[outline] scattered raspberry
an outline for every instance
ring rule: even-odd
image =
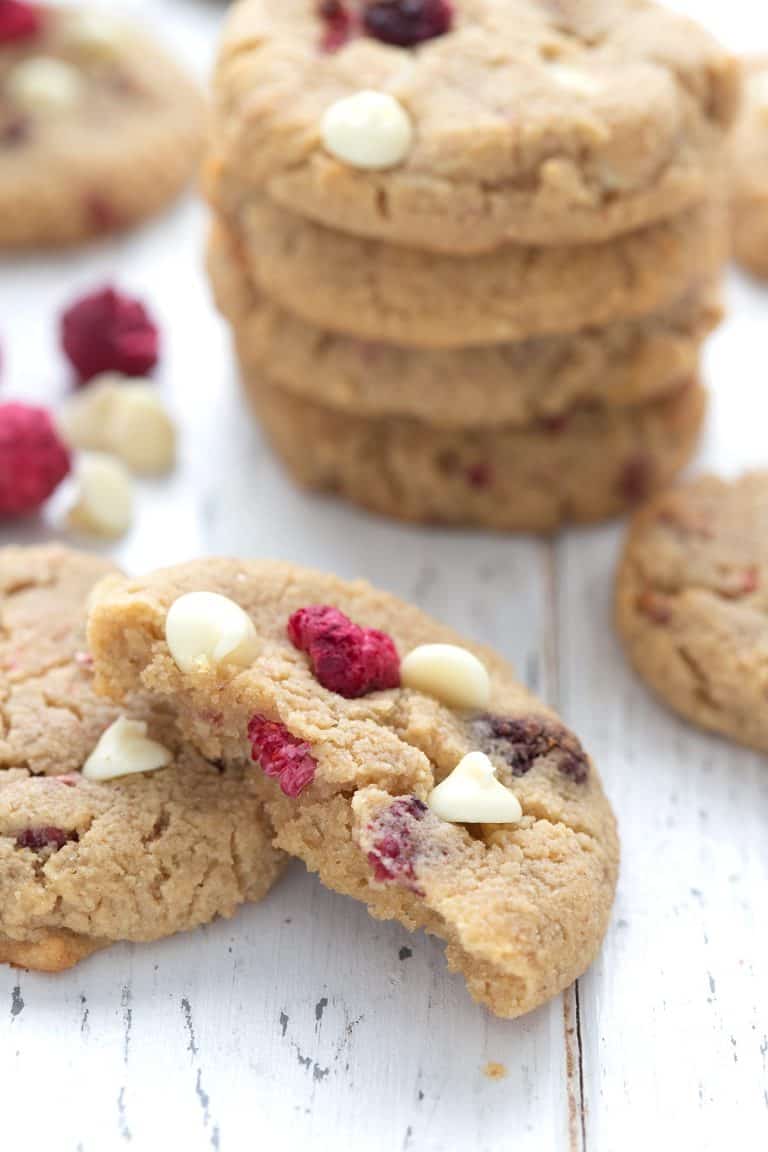
[[[410,47],[424,41],[447,33],[452,26],[453,8],[446,0],[371,0],[365,6],[363,16],[363,27],[370,36],[386,43],[403,47]]]
[[[252,748],[252,759],[259,764],[264,773],[271,778],[278,779],[283,793],[292,798],[297,797],[314,780],[317,764],[308,743],[292,735],[282,723],[270,721],[258,714],[252,717],[248,726],[248,735]]]
[[[54,826],[45,826],[28,828],[19,833],[16,837],[16,844],[19,848],[23,848],[38,852],[49,848],[54,852],[60,850],[68,841],[76,839],[76,835]]]
[[[418,851],[414,836],[414,824],[422,821],[427,813],[427,806],[415,796],[397,798],[387,809],[382,811],[368,827],[374,838],[368,854],[368,860],[373,870],[375,879],[380,882],[395,882],[420,894],[416,879],[414,866]]]
[[[353,31],[354,19],[347,5],[338,0],[321,0],[318,6],[318,14],[324,23],[324,30],[321,42],[321,47],[323,51],[330,53],[337,51],[347,43]]]
[[[287,625],[288,636],[297,649],[307,652],[315,676],[324,687],[349,699],[358,698],[372,691],[398,687],[400,682],[399,657],[393,641],[388,635],[375,629],[365,629],[355,624],[338,609],[327,605],[311,605],[292,614]]]
[[[0,517],[14,516],[31,512],[40,507],[70,471],[71,463],[68,450],[60,438],[46,409],[25,404],[12,402],[0,405]]]
[[[61,320],[61,337],[64,350],[78,374],[80,382],[84,383],[103,372],[116,372],[132,377],[145,375],[157,364],[159,350],[159,332],[142,302],[119,293],[113,287],[105,287],[78,300],[65,311]]]
[[[539,758],[558,753],[558,771],[579,783],[586,781],[589,771],[589,761],[577,738],[562,726],[543,718],[532,716],[515,719],[489,714],[482,714],[470,722],[472,742],[479,745],[490,757],[499,759],[508,765],[515,777],[525,775]]]
[[[8,44],[33,38],[40,34],[43,24],[43,16],[42,11],[38,6],[16,0],[0,0],[0,45]]]

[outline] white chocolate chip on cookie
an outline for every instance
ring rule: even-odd
[[[592,95],[598,93],[603,86],[600,81],[584,69],[558,63],[549,67],[548,72],[558,86],[570,92],[585,95]]]
[[[452,644],[426,644],[413,649],[403,660],[401,666],[401,683],[403,687],[413,689],[433,696],[450,707],[457,708],[484,708],[488,706],[490,695],[490,686],[488,673],[483,663],[467,649]]]
[[[69,524],[74,528],[92,534],[116,539],[125,534],[131,526],[133,515],[133,491],[130,476],[118,459],[103,453],[83,453],[78,462],[76,476],[76,499],[68,514]]]
[[[387,169],[398,165],[406,158],[413,142],[413,127],[409,115],[398,101],[389,94],[370,90],[362,90],[350,96],[339,100],[327,109],[322,120],[321,129],[324,146],[334,157],[354,167],[362,169]]]
[[[82,769],[83,776],[89,780],[100,781],[109,780],[132,774],[154,771],[167,766],[172,760],[172,753],[159,743],[147,737],[147,724],[121,716],[104,732]]]
[[[183,595],[172,604],[166,616],[166,639],[173,659],[182,672],[188,673],[202,666],[223,663],[246,667],[253,663],[258,651],[258,642],[252,621],[239,605],[223,595],[202,591]]]
[[[427,799],[428,805],[440,818],[450,822],[463,823],[518,823],[523,815],[518,798],[496,778],[494,765],[482,751],[466,754],[450,775],[432,790]]]
[[[7,89],[13,99],[28,110],[46,113],[68,112],[77,107],[85,90],[81,76],[74,67],[55,58],[39,56],[27,59],[16,66],[8,78]]]

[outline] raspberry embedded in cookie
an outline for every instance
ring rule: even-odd
[[[43,25],[43,13],[41,8],[36,5],[25,3],[20,0],[0,0],[0,45],[9,44],[35,38],[41,33]]]
[[[394,643],[388,635],[376,629],[365,629],[356,624],[335,607],[327,605],[312,605],[294,612],[288,621],[287,630],[289,638],[296,648],[308,654],[313,672],[320,684],[329,690],[349,699],[361,697],[373,691],[400,687],[400,660]]]
[[[67,832],[60,828],[52,826],[45,826],[41,827],[30,827],[18,833],[16,837],[16,843],[17,847],[37,852],[49,849],[53,852],[59,851],[67,842],[78,839],[76,834]]]
[[[77,300],[64,313],[61,320],[61,339],[64,350],[78,374],[80,383],[85,383],[101,373],[116,372],[132,377],[145,375],[155,367],[159,354],[159,331],[142,302],[107,286]]]
[[[514,776],[521,776],[530,771],[537,759],[556,753],[558,757],[557,767],[562,774],[578,783],[586,782],[589,772],[589,761],[578,739],[564,727],[544,718],[533,716],[514,719],[487,713],[470,720],[469,726],[474,744],[478,742],[490,757],[502,760],[510,769]]]
[[[296,798],[313,781],[317,767],[317,763],[307,742],[292,735],[282,723],[270,721],[265,717],[257,714],[252,717],[248,725],[248,738],[251,743],[252,759],[259,764],[265,775],[278,780],[283,793],[290,798]]]
[[[70,471],[71,463],[69,451],[61,439],[47,410],[43,408],[21,403],[0,404],[0,517],[21,515],[35,511],[44,503]]]
[[[414,796],[399,798],[377,816],[367,828],[374,838],[367,856],[375,877],[380,883],[395,882],[421,895],[416,881],[415,862],[418,852],[414,836],[414,825],[421,822],[428,812],[427,805]]]
[[[410,47],[427,40],[443,35],[451,29],[453,18],[453,7],[445,0],[370,0],[365,4],[362,21],[365,31],[371,36],[388,44],[404,47]]]
[[[354,18],[347,5],[339,0],[320,0],[318,7],[318,14],[324,25],[324,29],[321,41],[321,47],[323,51],[330,53],[338,51],[350,38],[354,24]]]

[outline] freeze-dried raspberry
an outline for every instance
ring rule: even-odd
[[[44,826],[40,827],[30,827],[18,833],[16,837],[16,846],[38,852],[49,849],[55,852],[59,850],[68,842],[76,838],[74,834],[67,832],[60,828],[52,826]]]
[[[14,516],[31,512],[40,507],[69,472],[71,465],[70,454],[58,434],[47,409],[20,403],[11,402],[0,405],[0,516]]]
[[[317,11],[320,18],[323,22],[324,28],[321,40],[321,47],[323,51],[330,53],[337,51],[349,40],[354,26],[354,18],[347,5],[340,0],[320,0]]]
[[[525,775],[541,757],[557,754],[557,767],[561,773],[579,783],[586,781],[589,770],[589,761],[578,739],[563,726],[541,717],[531,716],[512,719],[492,714],[482,714],[471,721],[469,726],[474,744],[479,745],[490,757],[499,759],[506,763],[516,777]]]
[[[373,837],[371,847],[367,855],[376,880],[380,882],[395,882],[418,893],[420,889],[416,883],[415,862],[419,851],[414,837],[414,826],[423,820],[428,810],[426,805],[414,796],[399,798],[377,816],[367,828]]]
[[[268,777],[277,779],[284,794],[292,798],[297,797],[314,780],[317,764],[308,743],[292,735],[282,723],[267,720],[264,716],[256,714],[250,719],[248,727],[248,737],[251,743],[252,757]]]
[[[366,32],[371,36],[386,43],[403,47],[409,47],[444,34],[452,27],[453,10],[448,0],[369,0],[364,9],[363,24]]]
[[[43,14],[41,9],[36,5],[25,3],[20,0],[0,0],[0,45],[8,44],[34,38],[40,34],[43,24]]]
[[[400,661],[394,642],[387,634],[375,629],[365,629],[354,623],[337,608],[327,605],[312,605],[294,612],[290,617],[287,628],[288,636],[297,649],[307,652],[315,676],[324,687],[349,699],[360,697],[372,691],[398,687],[400,683]]]
[[[146,375],[156,365],[159,353],[159,331],[142,302],[120,293],[111,287],[105,287],[78,300],[64,312],[61,322],[61,336],[63,348],[83,384],[101,373],[114,372],[133,377]]]

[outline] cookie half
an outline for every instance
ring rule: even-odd
[[[617,579],[616,598],[617,627],[631,662],[661,699],[693,723],[760,750],[768,751],[768,477],[768,473],[751,473],[731,482],[709,475],[661,495],[640,512],[631,527]]]
[[[193,177],[199,158],[203,133],[203,100],[198,89],[169,56],[141,32],[108,11],[35,6],[38,23],[27,37],[0,44],[0,249],[75,244],[125,229],[156,214],[173,200]]]
[[[410,416],[446,428],[507,424],[524,426],[559,418],[578,405],[626,407],[659,397],[698,372],[701,343],[722,316],[716,286],[705,285],[679,301],[666,314],[594,328],[569,336],[550,336],[520,342],[463,349],[413,349],[358,339],[317,328],[270,301],[252,285],[235,239],[220,225],[214,229],[209,246],[208,266],[218,305],[232,325],[239,357],[247,376],[266,372],[275,385],[294,395],[346,413],[376,416]]]
[[[283,855],[272,846],[272,831],[261,802],[242,769],[208,760],[178,738],[168,719],[145,701],[133,700],[118,707],[95,695],[92,662],[85,643],[85,604],[94,585],[114,568],[97,557],[57,548],[0,550],[0,818],[0,962],[55,972],[116,941],[151,941],[234,913],[241,904],[264,897],[283,867]],[[83,775],[82,769],[103,733],[122,715],[147,723],[149,735],[170,751],[170,763],[161,769],[98,782]]]
[[[431,932],[446,940],[449,965],[463,974],[472,995],[500,1016],[517,1016],[548,1000],[584,971],[599,949],[613,902],[618,860],[616,826],[596,770],[575,736],[520,684],[510,666],[494,653],[468,643],[413,607],[369,586],[278,563],[203,559],[136,580],[108,579],[96,590],[88,633],[100,687],[118,697],[140,691],[174,713],[181,734],[211,759],[257,760],[253,769],[275,827],[277,844],[304,861],[329,887],[365,902],[372,914]],[[165,637],[168,611],[183,595],[203,590],[228,598],[254,634],[245,668],[195,659],[182,673]],[[517,822],[494,822],[490,811],[471,824],[439,817],[429,803],[432,790],[472,751],[487,755],[506,807],[520,805]],[[471,706],[448,706],[426,690],[401,687],[400,660],[420,645],[437,643],[461,646],[463,662],[483,662],[485,679]],[[329,626],[304,652],[311,619]],[[185,625],[194,629],[197,622],[186,606]],[[173,625],[174,643],[187,637]]]
[[[356,337],[414,347],[453,348],[521,341],[533,337],[574,333],[582,329],[660,313],[720,274],[727,248],[727,216],[720,202],[711,202],[633,234],[593,246],[538,248],[510,245],[482,255],[455,257],[407,249],[344,235],[278,209],[265,198],[252,200],[229,226],[238,239],[254,285],[275,302],[314,326]]]
[[[722,150],[738,101],[738,65],[700,27],[653,4],[628,0],[550,3],[528,0],[436,0],[432,3],[290,0],[248,0],[232,10],[217,68],[209,182],[213,201],[230,210],[258,191],[295,213],[336,228],[408,246],[450,252],[486,250],[510,241],[548,245],[602,241],[676,214],[705,197],[723,161]],[[410,130],[401,149],[393,152],[380,118],[367,122],[354,101],[371,89],[396,105]],[[365,140],[339,151],[325,129],[324,116],[345,101],[353,101],[352,127]]]

